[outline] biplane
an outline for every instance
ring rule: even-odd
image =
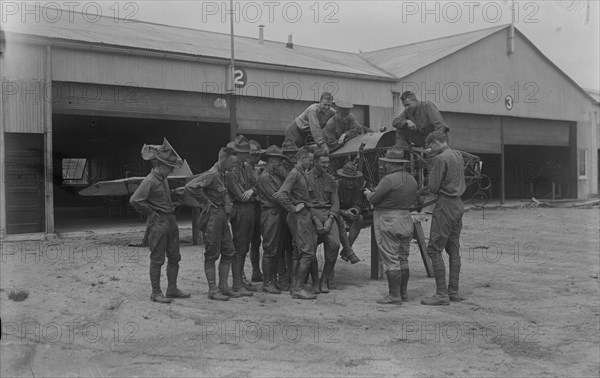
[[[330,153],[331,167],[334,171],[351,160],[363,174],[365,187],[371,189],[376,187],[381,177],[381,168],[379,162],[379,157],[384,157],[389,148],[395,145],[395,131],[369,133],[357,136]],[[482,163],[479,157],[463,151],[459,151],[463,157],[466,186],[471,186],[475,185],[477,189],[471,199],[476,207],[489,196],[485,193],[491,189],[490,179],[482,173]],[[424,185],[427,175],[428,158],[425,149],[416,147],[410,147],[410,154],[409,172],[414,175],[420,187]],[[362,209],[364,220],[363,228],[371,227],[371,279],[380,279],[379,258],[372,225],[372,210],[367,206]],[[415,224],[413,238],[417,241],[428,276],[433,277],[431,262],[427,254],[424,233],[419,220],[413,217]],[[422,207],[435,203],[435,197],[425,201]],[[411,211],[420,212],[421,208],[414,207]]]

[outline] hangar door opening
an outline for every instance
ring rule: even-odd
[[[136,176],[145,176],[150,172],[151,164],[141,158],[140,152],[144,144],[162,144],[164,137],[168,140],[182,158],[187,161],[194,175],[210,168],[216,160],[219,149],[229,141],[229,125],[224,123],[215,123],[118,117],[54,114],[53,119],[53,154],[55,227],[58,233],[68,230],[73,226],[88,222],[108,221],[115,222],[119,218],[140,219],[128,205],[128,195],[116,196],[80,196],[79,191],[97,182]]]

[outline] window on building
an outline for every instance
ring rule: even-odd
[[[578,175],[580,179],[583,179],[587,178],[587,149],[579,149],[578,152]]]
[[[63,185],[85,185],[89,184],[88,160],[84,158],[63,158],[62,161],[62,171]]]

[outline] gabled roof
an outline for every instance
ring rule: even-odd
[[[507,24],[493,27],[425,41],[378,50],[360,54],[364,59],[375,66],[379,67],[390,75],[400,79],[407,76],[412,73],[460,50],[507,27]]]
[[[90,16],[75,12],[71,15],[64,12],[56,22],[43,16],[36,22],[23,23],[19,22],[7,23],[3,25],[8,38],[16,34],[31,36],[59,41],[80,42],[104,46],[121,47],[230,60],[230,35],[226,34],[139,21],[135,20],[125,20],[102,16],[90,22]],[[235,55],[236,61],[327,71],[355,75],[364,75],[392,80],[393,78],[378,68],[365,61],[357,54],[353,53],[320,49],[294,45],[294,49],[286,48],[284,43],[265,40],[263,45],[259,44],[257,38],[235,36]]]

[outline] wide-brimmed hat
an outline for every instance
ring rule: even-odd
[[[264,154],[265,150],[260,148],[262,147],[261,146],[259,142],[255,140],[249,140],[250,148],[250,154],[253,155],[259,155]]]
[[[387,151],[385,157],[382,157],[378,159],[385,162],[396,163],[407,163],[410,161],[405,159],[404,158],[404,150],[403,150],[397,146],[394,146],[393,148]]]
[[[234,141],[228,143],[227,146],[233,149],[237,152],[247,153],[251,153],[251,149],[250,144],[246,137],[242,135],[238,135],[235,139]]]
[[[282,152],[281,148],[276,145],[271,145],[265,150],[264,151],[262,159],[263,158],[274,157],[287,158]]]
[[[284,140],[284,141],[281,148],[283,153],[296,153],[298,152],[298,148],[295,142],[291,139],[288,138]]]
[[[164,138],[162,145],[150,145],[144,144],[144,145],[141,151],[141,155],[144,160],[151,160],[156,159],[161,162],[171,167],[178,168],[182,167],[183,161],[173,148],[168,141]]]
[[[349,102],[345,101],[336,101],[335,104],[336,107],[342,109],[351,109],[353,108],[353,104]]]
[[[353,178],[355,178],[362,177],[363,173],[357,170],[357,169],[352,162],[347,162],[343,167],[342,169],[337,169],[337,174],[342,177]]]

